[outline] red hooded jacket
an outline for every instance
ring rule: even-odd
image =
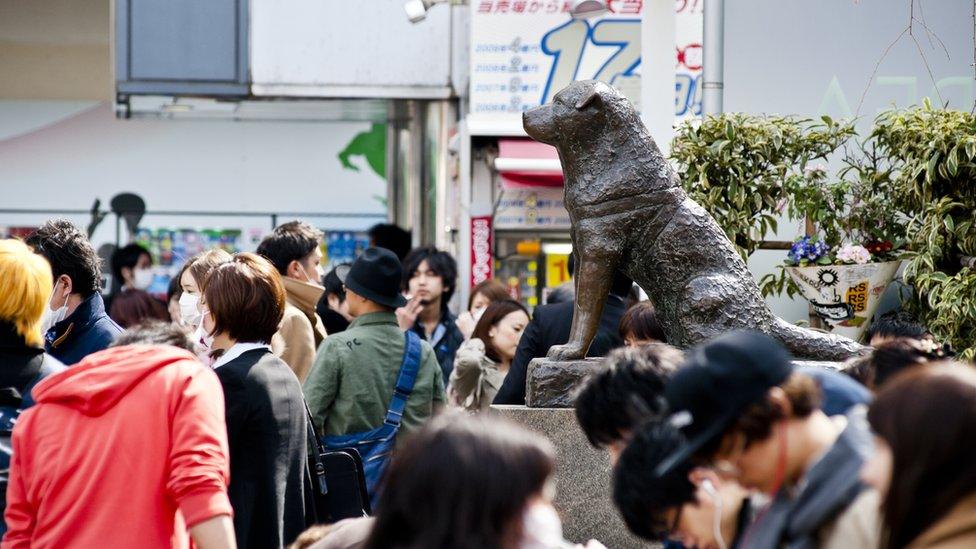
[[[191,546],[187,528],[210,518],[233,513],[226,492],[229,477],[228,450],[222,389],[215,374],[186,351],[164,346],[126,346],[94,353],[70,369],[48,377],[32,391],[37,404],[21,415],[13,434],[13,452],[5,518],[8,528],[1,547],[63,548],[67,547],[185,548]]]

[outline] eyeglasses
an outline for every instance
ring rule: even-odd
[[[654,533],[655,538],[661,541],[665,541],[674,538],[679,526],[682,516],[683,506],[677,507],[670,525],[668,528],[660,530]]]

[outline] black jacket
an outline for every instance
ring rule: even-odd
[[[286,363],[264,348],[246,352],[217,368],[216,372],[224,390],[231,471],[230,475],[229,498],[234,511],[234,524],[238,547],[260,549],[280,548],[291,543],[305,528],[305,508],[303,486],[306,463],[306,415],[300,383]]]
[[[21,336],[17,334],[13,326],[5,322],[0,322],[0,388],[14,388],[29,406],[33,400],[28,398],[29,393],[40,380],[47,376],[64,370],[65,366],[55,358],[45,353],[43,349],[27,346]]]
[[[78,363],[88,355],[106,349],[119,334],[124,330],[110,318],[106,312],[102,296],[97,291],[83,301],[71,315],[54,325],[45,335],[47,353],[69,366]]]
[[[502,386],[494,399],[493,404],[507,404],[524,405],[526,384],[527,366],[532,359],[546,356],[550,347],[568,342],[571,329],[575,300],[540,306],[535,309],[533,317],[524,331],[511,366]],[[624,300],[616,295],[609,295],[605,304],[599,328],[587,356],[604,356],[611,350],[623,344],[618,332],[620,320],[626,308]]]
[[[411,329],[424,340],[428,341],[432,348],[442,371],[444,384],[447,385],[453,366],[456,352],[464,341],[464,337],[457,326],[455,317],[446,308],[442,312],[441,322],[430,339],[427,338],[423,324],[418,320]]]

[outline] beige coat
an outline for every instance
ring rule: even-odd
[[[976,547],[976,493],[963,499],[942,518],[908,545],[908,549],[968,549]]]
[[[363,547],[369,536],[375,520],[373,517],[362,517],[342,520],[332,525],[327,533],[321,540],[310,546],[310,549],[357,549]]]
[[[484,343],[479,338],[473,338],[461,344],[455,356],[454,367],[451,374],[448,389],[448,400],[450,404],[472,411],[486,410],[491,404],[505,378],[505,374],[499,371],[497,364],[486,356]]]
[[[311,368],[318,347],[327,335],[323,323],[315,311],[319,299],[324,291],[324,287],[286,277],[283,277],[287,303],[279,329],[272,339],[272,351],[291,367],[300,382],[304,382]]]
[[[865,489],[858,496],[836,519],[829,524],[821,528],[819,549],[846,549],[850,548],[865,549],[874,549],[880,546],[880,497],[878,491],[871,489]]]

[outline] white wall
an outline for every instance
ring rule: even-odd
[[[353,220],[311,216],[307,220],[322,228],[361,230],[385,217],[386,181],[368,169],[362,156],[351,160],[362,168],[359,172],[343,170],[336,156],[354,136],[370,127],[368,122],[263,122],[147,120],[116,120],[109,104],[43,105],[0,103],[0,208],[63,209],[88,209],[98,197],[105,209],[114,194],[134,191],[145,199],[149,210],[207,211],[338,212],[364,214]],[[143,227],[216,227],[269,230],[271,221],[266,217],[231,218],[196,216],[182,218],[146,216]],[[38,225],[50,214],[0,214],[0,226]],[[115,225],[107,219],[92,237],[96,244],[115,240]],[[88,224],[88,215],[66,216],[82,226]]]
[[[909,0],[752,0],[748,2],[727,3],[725,27],[724,110],[815,117],[826,114],[838,119],[859,116],[858,127],[865,136],[878,112],[891,106],[904,107],[920,103],[923,97],[931,97],[935,105],[942,104],[934,90],[937,85],[948,108],[971,110],[974,98],[974,70],[973,3],[968,0],[914,0],[918,47],[906,32],[881,60],[886,48],[907,28],[909,20]],[[799,298],[792,300],[784,298],[768,299],[775,313],[791,321],[807,317],[807,304]],[[783,262],[786,251],[756,251],[748,263],[757,278]],[[777,240],[791,240],[801,234],[800,225],[781,222]],[[936,83],[928,74],[929,67]],[[922,60],[920,48],[928,64]]]

